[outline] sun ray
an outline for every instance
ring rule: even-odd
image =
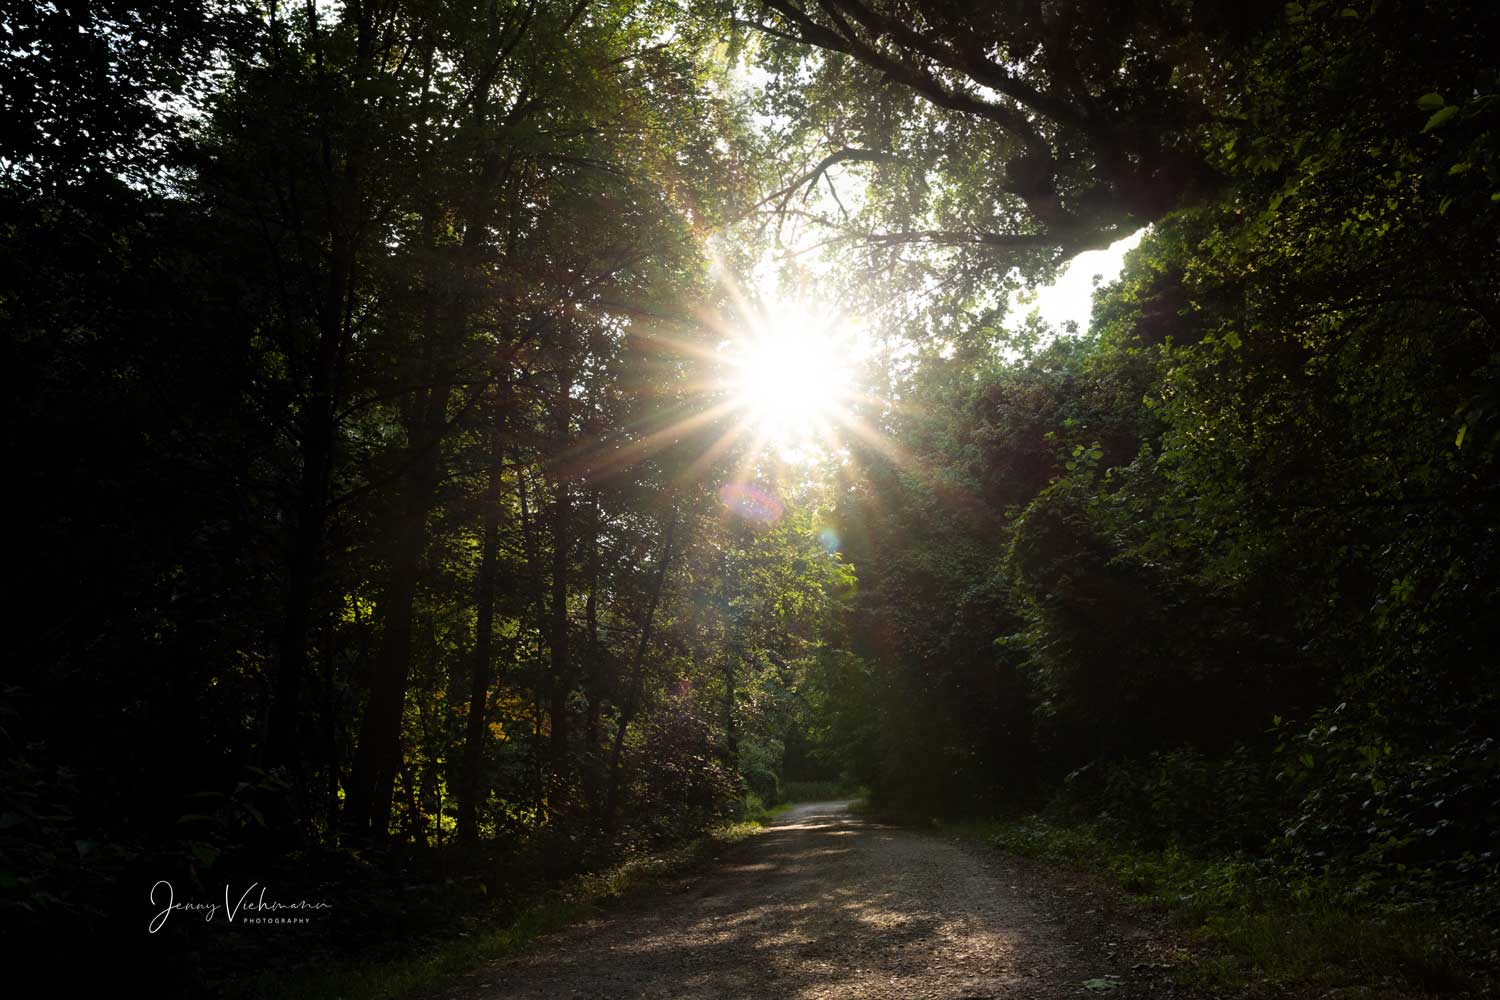
[[[910,470],[918,468],[920,464],[916,457],[896,443],[890,436],[880,432],[848,411],[843,411],[842,426],[856,437],[873,448],[900,468]]]
[[[607,474],[632,465],[649,456],[664,451],[682,436],[732,412],[736,408],[733,400],[724,400],[712,406],[698,410],[640,437],[618,445],[606,453],[601,447],[578,455],[570,462],[560,460],[557,464],[564,474],[575,473],[585,466],[591,468],[595,474]],[[613,439],[606,444],[615,444]]]
[[[743,422],[734,422],[696,459],[683,471],[681,479],[686,482],[696,481],[711,465],[718,458],[734,445],[736,441],[746,433],[747,427]]]

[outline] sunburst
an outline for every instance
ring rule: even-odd
[[[733,406],[756,437],[785,451],[797,451],[815,443],[825,447],[835,445],[838,427],[847,421],[847,409],[855,395],[855,371],[862,353],[857,329],[829,309],[793,302],[784,302],[763,311],[729,346],[727,386]]]

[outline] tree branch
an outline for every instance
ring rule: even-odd
[[[845,29],[837,31],[820,24],[787,0],[761,0],[764,4],[796,26],[804,43],[850,55],[869,66],[882,72],[890,80],[910,87],[931,103],[943,108],[977,115],[986,119],[1023,141],[1031,152],[1051,158],[1051,149],[1033,122],[1019,110],[951,90],[926,70],[908,64],[881,51],[862,39],[839,14],[830,0],[819,0],[821,7]]]
[[[888,35],[897,42],[1004,95],[1058,123],[1081,128],[1087,126],[1087,116],[1080,113],[1067,102],[1048,96],[981,54],[964,55],[951,46],[926,37],[905,22],[877,12],[857,0],[818,0],[824,8],[837,7],[877,36]]]

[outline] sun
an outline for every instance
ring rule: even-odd
[[[763,321],[733,346],[731,386],[737,408],[761,436],[780,445],[794,446],[830,438],[853,388],[853,368],[858,351],[853,334],[828,313],[786,303],[769,311]]]

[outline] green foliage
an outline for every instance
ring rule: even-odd
[[[1288,872],[1345,886],[1349,895],[1419,910],[1436,902],[1489,923],[1500,913],[1496,862],[1489,834],[1500,820],[1493,791],[1499,778],[1500,752],[1493,737],[1465,737],[1426,747],[1401,749],[1371,736],[1376,730],[1341,708],[1320,714],[1306,731],[1287,734],[1278,749],[1282,780],[1300,800],[1272,844],[1272,855]]]
[[[1412,982],[1449,961],[1427,929],[1494,924],[1497,905],[1500,418],[1500,7],[1475,3],[1081,5],[1073,16],[872,1],[852,5],[396,4],[372,21],[360,5],[276,6],[263,17],[218,4],[11,5],[0,72],[9,117],[0,148],[0,381],[15,536],[9,685],[0,706],[0,916],[25,957],[84,947],[115,977],[140,950],[116,932],[156,878],[206,888],[246,873],[316,888],[326,870],[359,885],[325,943],[383,947],[427,917],[450,928],[541,868],[555,880],[789,799],[867,788],[880,805],[927,819],[1037,806],[1089,829],[1122,879],[1196,900],[1215,935],[1301,979],[1319,962],[1376,968],[1381,946]],[[830,288],[869,323],[887,364],[847,406],[851,433],[827,482],[802,484],[770,457],[740,454],[717,382],[721,323],[774,246],[790,283]],[[1005,315],[1011,291],[1048,278],[1069,254],[1151,225],[1118,281],[1096,291],[1091,329],[1061,333]],[[165,992],[266,957],[185,927],[162,946]],[[725,513],[715,487],[743,475],[781,491],[781,517],[754,525]],[[1419,934],[1414,952],[1361,929],[1339,955],[1330,914],[1344,904]],[[816,263],[783,240],[789,220],[829,239]],[[1317,944],[1299,958],[1270,940],[1283,917]],[[754,96],[736,88],[740,54],[768,73]],[[433,875],[461,838],[462,892]]]
[[[616,903],[715,857],[720,851],[757,833],[778,811],[759,810],[739,821],[716,826],[702,835],[668,850],[631,856],[600,870],[581,873],[557,886],[539,888],[499,910],[475,913],[450,934],[409,936],[405,953],[388,957],[329,955],[326,961],[256,972],[223,985],[223,995],[239,1000],[260,1000],[293,995],[323,1000],[394,1000],[461,976],[480,965],[513,955],[539,938],[592,918]]]
[[[1221,178],[1213,196],[1156,219],[1116,282],[1097,292],[1090,332],[1004,353],[993,314],[972,308],[967,319],[990,346],[923,360],[894,390],[906,406],[885,425],[914,461],[894,471],[871,457],[868,493],[849,505],[873,538],[856,562],[882,765],[870,770],[877,802],[920,818],[1047,805],[1049,816],[1095,830],[1116,849],[1183,857],[1219,907],[1253,914],[1226,918],[1252,951],[1281,916],[1304,928],[1313,943],[1302,957],[1272,947],[1288,980],[1311,978],[1327,962],[1349,983],[1377,965],[1420,985],[1426,960],[1449,969],[1456,954],[1442,935],[1473,942],[1492,920],[1497,788],[1491,733],[1497,725],[1495,602],[1495,337],[1500,217],[1492,200],[1495,129],[1494,10],[1458,3],[1414,8],[1297,4],[1228,58],[1201,149]],[[1344,905],[1368,916],[1367,926],[1341,944],[1329,916]],[[1383,925],[1415,928],[1420,945],[1399,947]],[[1435,57],[1440,37],[1454,39],[1453,57]]]
[[[0,746],[0,909],[6,938],[39,963],[84,946],[115,976],[136,961],[160,969],[163,992],[186,991],[258,961],[295,962],[298,948],[183,926],[142,954],[130,932],[155,880],[210,896],[227,880],[280,880],[285,893],[327,891],[322,871],[346,874],[340,913],[306,943],[378,950],[426,919],[443,929],[479,902],[418,872],[464,840],[501,845],[489,871],[464,875],[496,897],[530,865],[565,878],[582,862],[692,837],[733,810],[742,791],[715,691],[729,640],[741,638],[754,666],[730,715],[767,747],[784,737],[797,668],[773,682],[772,654],[794,664],[813,645],[831,593],[850,577],[795,517],[754,544],[720,521],[709,468],[684,474],[723,429],[668,430],[709,403],[708,334],[690,317],[719,309],[725,292],[709,273],[708,231],[735,214],[753,186],[748,114],[713,56],[715,27],[686,10],[634,5],[396,3],[371,20],[358,6],[279,6],[251,16],[236,6],[122,4],[7,10],[0,68],[11,118],[0,154],[0,316],[4,321],[4,459],[19,471],[17,510],[29,526],[14,556],[34,568],[6,599],[31,630],[16,646]],[[728,553],[751,565],[718,632],[692,619],[692,566]]]
[[[1153,849],[1116,839],[1101,826],[1031,817],[967,823],[952,828],[959,834],[1023,856],[1099,873],[1148,905],[1166,910],[1199,946],[1193,962],[1178,966],[1180,978],[1208,987],[1361,989],[1375,983],[1425,991],[1451,991],[1472,986],[1465,973],[1491,944],[1490,936],[1442,915],[1392,912],[1372,907],[1337,881],[1302,881],[1241,856],[1217,857],[1182,846]]]
[[[635,770],[636,791],[632,798],[638,811],[634,825],[652,848],[659,848],[728,818],[743,792],[742,780],[719,759],[714,730],[708,721],[697,714],[685,697],[675,697],[667,703],[665,711],[652,716]]]
[[[121,872],[122,852],[114,845],[81,837],[75,819],[78,792],[76,776],[49,760],[43,745],[32,745],[20,753],[8,753],[0,766],[0,911],[8,921],[23,921],[58,934],[72,927],[89,926],[108,917],[96,903],[101,886],[112,884]],[[14,715],[15,706],[8,698],[0,703],[0,718]]]
[[[783,790],[787,801],[792,803],[837,801],[861,798],[864,792],[862,788],[844,782],[824,781],[787,781]]]
[[[1266,759],[1242,744],[1223,757],[1211,757],[1191,748],[1155,752],[1145,757],[1095,761],[1068,775],[1047,808],[1047,814],[1074,823],[1091,822],[1114,841],[1151,850],[1188,849],[1202,856],[1231,855],[1260,849],[1279,832],[1276,821],[1283,792],[1274,782]]]
[[[746,795],[738,823],[744,825],[763,826],[768,824],[791,807],[791,802],[782,802],[777,804],[767,805],[759,796],[752,792]]]
[[[746,787],[764,803],[776,804],[784,800],[779,779],[774,771],[764,767],[755,767],[741,770]]]

